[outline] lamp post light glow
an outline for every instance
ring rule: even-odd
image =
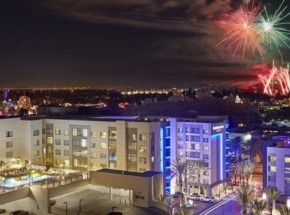
[[[290,209],[290,197],[287,197],[286,205],[288,210]]]
[[[267,196],[266,193],[264,193],[262,194],[262,198],[265,202],[267,200]]]

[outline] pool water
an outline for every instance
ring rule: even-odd
[[[29,184],[29,177],[27,174],[26,176],[22,176],[22,180],[23,179],[25,180],[17,181],[16,178],[10,178],[6,180],[4,186],[3,183],[4,183],[2,180],[1,185],[9,188],[18,186],[22,185]],[[48,175],[41,175],[43,176],[32,177],[30,178],[30,182],[35,182],[50,178],[52,178],[52,176]]]

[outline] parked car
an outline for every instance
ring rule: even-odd
[[[176,193],[175,191],[175,195],[174,193],[172,197],[174,198],[178,198],[182,197],[183,199],[184,195],[182,192],[177,191]]]
[[[29,212],[28,211],[20,210],[16,210],[11,212],[10,211],[10,215],[29,215]]]
[[[191,200],[195,200],[199,201],[201,197],[199,194],[195,193],[192,194],[187,198]]]
[[[211,202],[211,203],[215,201],[215,198],[212,196],[204,196],[206,197],[202,197],[201,196],[200,201],[207,202]]]

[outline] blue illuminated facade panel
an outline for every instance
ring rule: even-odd
[[[226,138],[225,142],[226,140],[225,147],[225,153],[226,159],[225,157],[226,161],[225,159],[226,165],[225,169],[226,173],[226,178],[229,178],[230,177],[229,173],[230,169],[229,171],[230,167],[230,153],[229,155],[230,149],[230,144],[229,133],[228,128],[229,130],[229,124],[226,124]]]
[[[166,193],[170,193],[171,171],[171,166],[170,168],[171,161],[170,163],[171,158],[170,149],[171,151],[170,138],[170,128],[169,123],[164,123],[166,124],[162,124],[160,130],[160,152],[161,164],[160,162],[161,168],[162,173],[163,171],[164,183],[164,189]]]

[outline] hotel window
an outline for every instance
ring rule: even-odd
[[[272,162],[276,162],[276,156],[269,156],[268,159],[268,161]]]
[[[91,143],[91,148],[96,148],[96,143]]]
[[[42,130],[42,134],[46,134],[46,129],[44,127]]]
[[[33,146],[39,146],[40,144],[40,140],[33,140]]]
[[[6,148],[10,148],[13,147],[13,141],[7,141],[6,144]]]
[[[103,138],[107,138],[107,133],[105,132],[100,132],[100,137]]]
[[[183,145],[181,144],[177,144],[177,149],[183,149]]]
[[[91,131],[91,137],[97,137],[97,132],[95,131]]]
[[[107,144],[102,142],[100,144],[100,148],[103,149],[107,149]]]
[[[109,130],[109,138],[116,138],[117,137],[116,134],[117,134],[116,130]]]
[[[290,163],[290,157],[285,157],[285,163]]]
[[[146,164],[146,159],[147,161],[146,157],[140,157],[139,159],[139,163],[144,164]]]
[[[34,150],[33,153],[34,156],[39,156],[40,154],[40,150]]]
[[[107,160],[107,155],[104,153],[100,153],[100,160]]]
[[[136,151],[137,149],[137,143],[129,143],[128,146],[128,150],[131,150]]]
[[[6,137],[13,137],[13,131],[6,131]]]
[[[208,176],[209,174],[208,170],[207,172],[206,170],[203,174],[204,176]]]
[[[191,136],[191,141],[198,142],[200,142],[200,136]]]
[[[61,140],[59,139],[55,139],[55,145],[61,145]]]
[[[33,136],[39,136],[40,135],[40,131],[38,130],[33,130]]]
[[[61,135],[61,129],[55,129],[55,135]]]
[[[182,128],[178,128],[177,131],[179,133],[183,133],[183,129]]]
[[[204,129],[203,132],[203,134],[209,134],[209,130],[208,129]]]
[[[145,134],[140,134],[139,136],[139,140],[142,141],[146,141],[147,139],[147,135]]]
[[[64,146],[69,146],[69,140],[64,140]]]
[[[195,150],[200,150],[200,144],[193,144],[195,145],[194,149],[195,147]]]
[[[6,152],[6,158],[12,158],[13,156],[13,152]]]
[[[129,166],[128,167],[128,171],[135,172],[137,171],[137,166],[135,165],[131,165]]]
[[[210,142],[209,141],[209,138],[203,138],[203,142],[206,143]]]
[[[139,152],[142,153],[146,153],[147,151],[147,146],[145,145],[140,145],[139,148]]]
[[[179,136],[177,137],[178,141],[183,141],[183,136]]]
[[[147,171],[146,168],[139,168],[139,172],[143,172]]]
[[[115,152],[110,152],[109,155],[109,160],[117,160],[117,157]]]
[[[190,128],[190,133],[199,134],[200,132],[200,128]]]
[[[47,137],[47,142],[46,140],[47,144],[53,144],[53,137]]]
[[[65,129],[64,132],[64,136],[69,136],[69,131]]]
[[[100,168],[103,169],[107,168],[107,165],[105,164],[100,164]]]
[[[131,162],[137,162],[137,155],[135,154],[128,154],[128,161]]]
[[[91,153],[91,158],[97,159],[95,158],[97,158],[97,154],[98,153],[95,152]]]
[[[109,168],[112,169],[116,169],[116,163],[114,162],[110,162],[109,164]]]
[[[209,149],[209,147],[207,146],[203,146],[203,150],[206,151],[210,150]]]
[[[276,182],[276,176],[274,175],[272,176],[268,176],[268,181],[272,182]]]
[[[83,147],[87,147],[87,140],[85,139],[82,139],[78,140],[72,140],[72,145],[75,146]]]
[[[276,166],[269,166],[268,169],[268,171],[272,172],[276,172]]]
[[[209,155],[207,154],[203,154],[203,159],[209,159]]]
[[[60,160],[61,159],[55,159],[55,164],[58,165],[61,163]]]
[[[55,149],[55,154],[57,155],[61,155],[61,149]]]
[[[89,136],[88,135],[88,130],[86,129],[81,129],[73,128],[72,131],[72,136],[85,137]]]
[[[203,179],[203,184],[208,184],[209,182],[209,180],[207,179]]]
[[[137,134],[132,133],[134,134],[129,134],[128,136],[128,140],[131,141],[136,141],[137,139]]]
[[[64,156],[70,156],[70,150],[64,150]]]
[[[49,127],[47,127],[46,130],[46,134],[53,134],[53,129]]]
[[[109,141],[108,145],[108,149],[114,149],[112,150],[116,149],[116,142],[114,141]]]

